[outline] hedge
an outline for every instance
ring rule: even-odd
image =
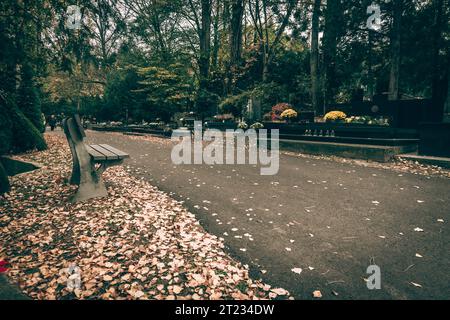
[[[5,170],[0,161],[0,195],[9,191],[10,189],[10,185],[8,179],[8,177]]]
[[[1,140],[0,147],[0,155],[9,153],[11,149],[12,137],[12,125],[11,121],[9,117],[9,112],[8,112],[5,104],[1,102],[0,109],[0,142]]]
[[[46,143],[42,135],[39,131],[31,122],[21,111],[16,108],[14,108],[11,113],[12,127],[13,136],[12,141],[12,152],[19,153],[29,151],[36,149],[40,151],[47,149]]]

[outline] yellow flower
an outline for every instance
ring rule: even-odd
[[[333,111],[328,113],[327,113],[324,118],[326,122],[332,122],[337,121],[344,120],[348,117],[347,116],[344,112],[338,111]]]
[[[281,115],[281,118],[284,119],[290,119],[297,118],[298,114],[295,110],[291,109],[289,109],[285,110]]]

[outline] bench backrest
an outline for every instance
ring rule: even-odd
[[[73,161],[73,166],[71,182],[73,184],[80,184],[80,166],[86,167],[89,166],[90,158],[85,145],[83,141],[86,135],[81,124],[80,119],[78,115],[75,115],[64,119],[63,122],[64,131],[70,147],[72,155]]]
[[[74,115],[72,116],[64,119],[63,122],[63,127],[67,138],[73,141],[77,140],[81,140],[82,142],[86,136],[86,134],[82,125],[81,122],[79,115]]]
[[[86,135],[83,127],[81,121],[80,116],[77,114],[76,113],[73,117],[73,118],[75,122],[76,127],[80,134],[83,138],[87,136]]]

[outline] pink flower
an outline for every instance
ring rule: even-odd
[[[1,262],[0,260],[0,273],[3,273],[7,271],[9,269],[5,267],[7,266],[5,265],[8,265],[8,262],[6,260],[2,260]]]

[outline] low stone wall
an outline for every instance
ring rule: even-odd
[[[136,133],[151,134],[163,136],[167,136],[166,137],[171,135],[171,131],[166,131],[159,129],[155,129],[143,127],[133,127],[119,126],[121,127],[108,126],[92,125],[91,129],[96,131],[115,132],[124,132],[122,133],[129,132]]]
[[[282,140],[280,142],[280,148],[284,150],[295,152],[319,155],[333,156],[382,162],[389,162],[398,154],[417,152],[417,145],[403,146],[374,146],[354,144],[333,143],[321,142],[298,141]]]

